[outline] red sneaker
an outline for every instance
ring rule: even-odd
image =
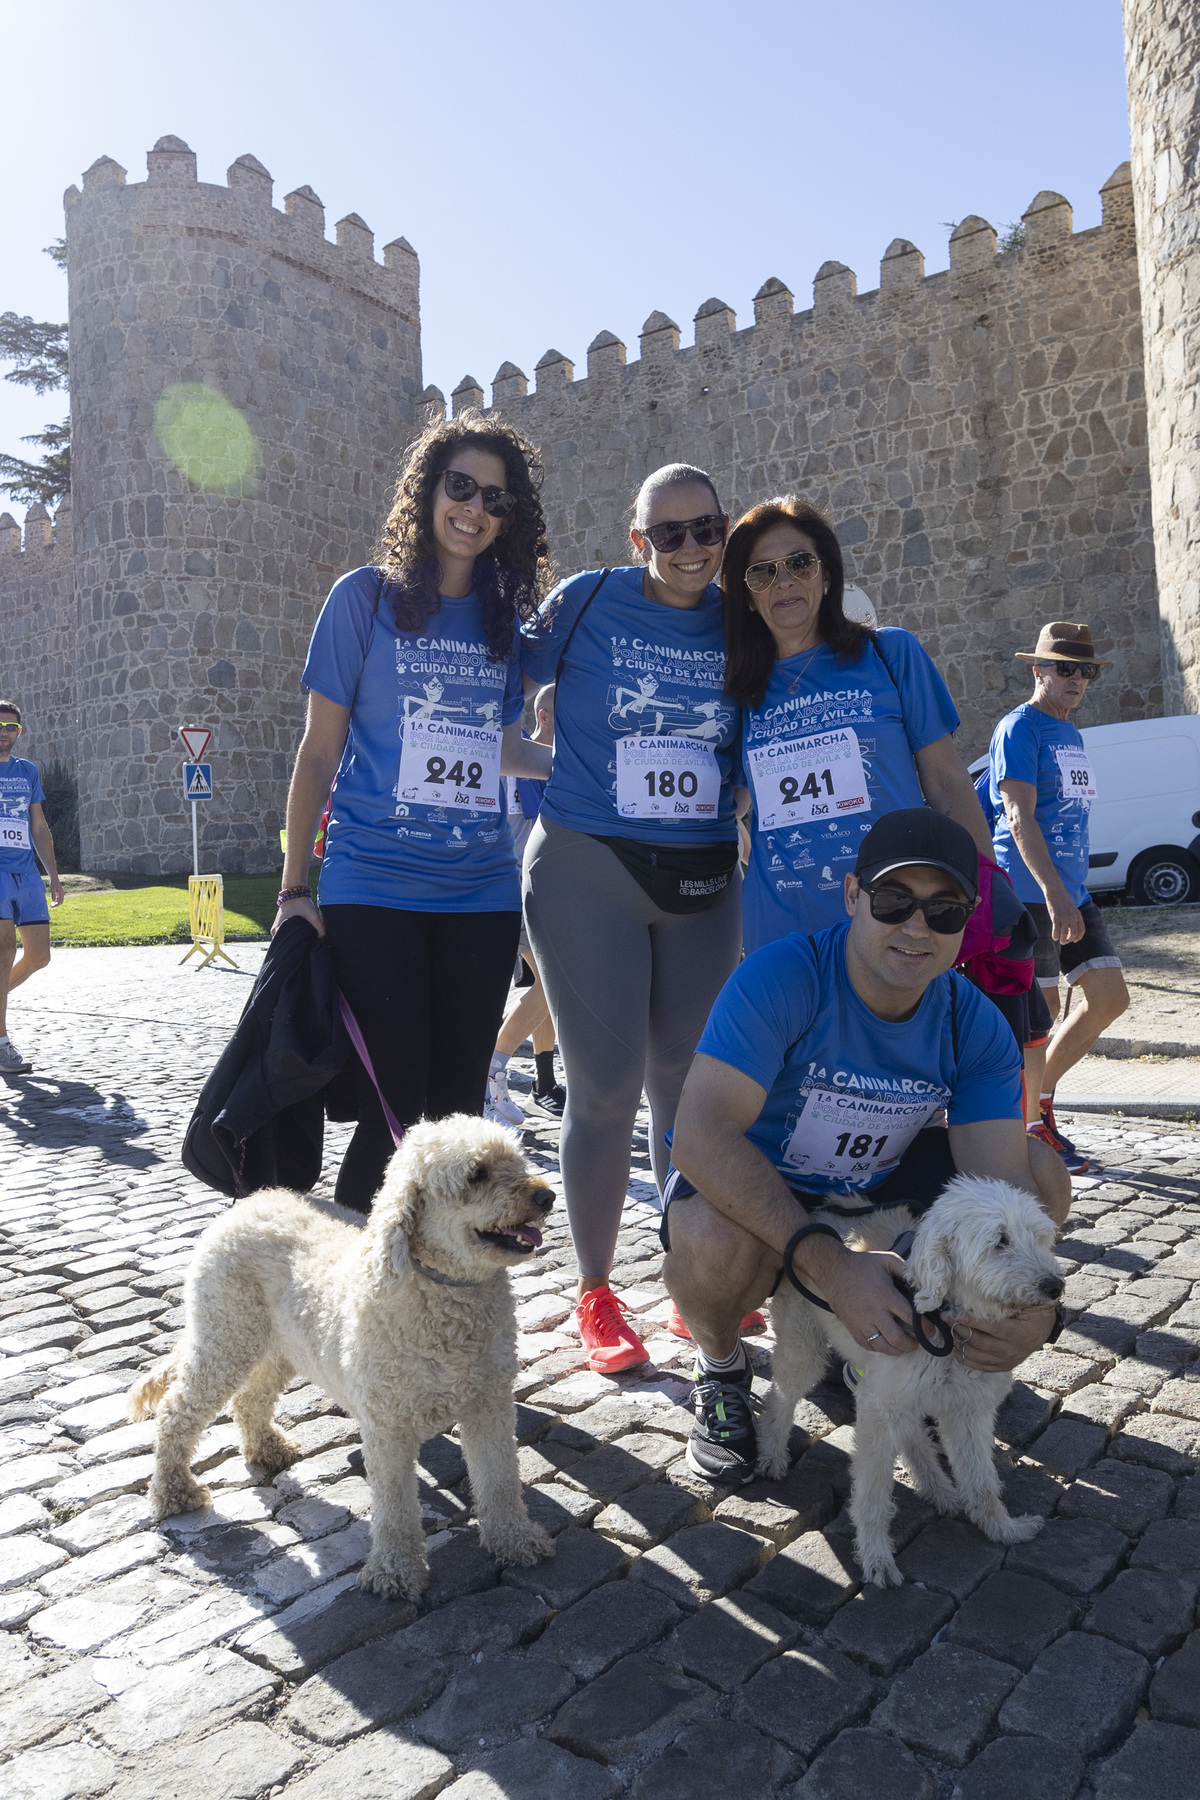
[[[740,1328],[741,1334],[751,1336],[763,1333],[766,1329],[766,1319],[760,1311],[753,1311],[743,1318]],[[675,1336],[691,1340],[690,1330],[673,1301],[667,1323],[667,1330]]]
[[[587,1366],[597,1373],[612,1374],[651,1360],[648,1352],[627,1321],[627,1309],[606,1284],[586,1292],[575,1311],[575,1318],[587,1356]]]
[[[1090,1164],[1088,1158],[1078,1151],[1070,1141],[1063,1138],[1043,1117],[1042,1121],[1026,1126],[1027,1136],[1038,1138],[1059,1155],[1071,1175],[1083,1175],[1089,1172]]]

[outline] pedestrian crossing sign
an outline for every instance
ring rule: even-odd
[[[184,763],[183,768],[184,801],[198,801],[212,799],[211,765],[202,763]]]

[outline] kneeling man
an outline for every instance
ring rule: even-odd
[[[1020,1054],[1007,1021],[984,994],[952,970],[977,892],[978,853],[967,831],[945,815],[919,807],[887,814],[865,835],[845,892],[849,923],[806,936],[794,933],[748,956],[718,995],[678,1107],[662,1227],[665,1282],[697,1345],[698,1363],[688,1464],[717,1482],[751,1478],[757,1455],[748,1363],[738,1323],[779,1285],[784,1251],[812,1206],[848,1216],[883,1205],[926,1209],[956,1172],[999,1178],[1036,1195],[1058,1224],[1070,1210],[1070,1179],[1058,1156],[1024,1133]],[[826,1235],[809,1234],[793,1249],[792,1271],[819,1291],[861,1347],[890,1354],[918,1353],[910,1308],[891,1278],[903,1265],[893,1253],[850,1252]],[[1056,1322],[1049,1305],[987,1327],[967,1319],[955,1321],[956,1352],[971,1369],[1010,1370],[1045,1342]]]

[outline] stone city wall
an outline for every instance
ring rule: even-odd
[[[74,770],[77,756],[76,669],[77,644],[75,586],[70,505],[63,502],[52,524],[44,506],[34,505],[26,514],[24,531],[7,511],[0,516],[0,697],[19,704],[25,724],[16,752],[43,765],[58,759]]]
[[[202,815],[204,866],[226,870],[276,867],[287,781],[304,714],[298,676],[316,613],[333,577],[367,558],[394,481],[398,450],[411,435],[414,399],[421,386],[417,257],[400,238],[375,262],[371,230],[354,213],[338,222],[336,245],[325,240],[323,204],[307,186],[287,195],[285,213],[272,208],[272,177],[254,157],[242,156],[229,169],[227,187],[198,183],[194,154],[169,136],[148,155],[148,181],[128,186],[120,165],[102,157],[66,195],[72,389],[73,496],[81,645],[78,689],[80,816],[85,867],[151,871],[190,867],[190,828],[180,795],[179,723],[212,724],[215,797]]]
[[[1129,165],[1104,184],[1102,225],[1073,234],[1071,205],[1059,194],[1042,192],[1024,215],[1026,245],[999,255],[993,227],[977,216],[961,221],[950,240],[950,270],[926,277],[921,251],[897,238],[883,256],[879,289],[859,296],[853,271],[829,262],[817,274],[812,308],[797,314],[785,284],[769,279],[756,295],[754,325],[738,330],[732,309],[712,298],[695,314],[695,343],[680,349],[680,327],[659,311],[647,318],[635,363],[612,332],[601,332],[588,348],[585,378],[556,350],[539,361],[533,394],[522,371],[506,362],[493,380],[492,403],[542,447],[547,469],[546,502],[555,556],[563,572],[627,560],[630,495],[647,472],[668,461],[687,460],[710,470],[731,513],[784,490],[799,493],[831,513],[847,555],[848,573],[866,588],[884,621],[914,630],[941,667],[963,716],[962,747],[970,756],[985,748],[996,718],[1026,694],[1029,676],[1012,652],[1031,647],[1041,621],[1059,617],[1086,619],[1114,668],[1087,703],[1085,723],[1158,714],[1162,700],[1143,392],[1141,329]],[[483,403],[483,389],[468,375],[451,396],[455,412]],[[431,388],[422,398],[435,413],[445,402]]]

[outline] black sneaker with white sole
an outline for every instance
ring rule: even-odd
[[[565,1087],[560,1083],[543,1093],[534,1092],[531,1097],[530,1104],[539,1111],[549,1116],[559,1119],[563,1117],[567,1097]]]
[[[696,1364],[691,1405],[696,1418],[687,1443],[686,1462],[692,1472],[714,1483],[747,1482],[756,1474],[757,1448],[751,1368],[748,1359],[745,1368],[735,1374],[714,1374]]]

